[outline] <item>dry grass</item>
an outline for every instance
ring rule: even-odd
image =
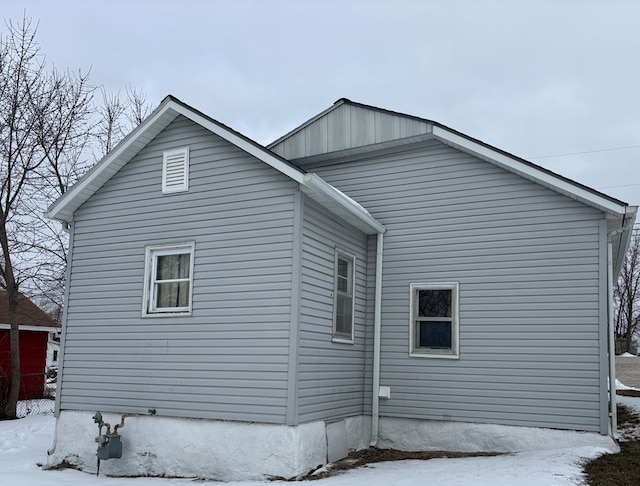
[[[617,406],[619,428],[622,436],[621,451],[617,454],[607,454],[588,462],[584,468],[587,484],[591,486],[640,486],[640,441],[636,438],[640,436],[640,416],[632,410],[622,404]],[[354,452],[345,459],[333,464],[331,468],[321,470],[298,479],[307,480],[313,480],[320,479],[340,473],[347,470],[365,466],[371,463],[412,459],[424,460],[438,458],[455,458],[500,455],[495,453],[458,453],[439,451],[433,452],[409,452],[372,448]],[[621,395],[640,397],[640,391],[627,390],[617,392]]]
[[[619,427],[623,436],[620,443],[621,451],[617,454],[606,454],[587,463],[584,469],[588,486],[637,486],[640,482],[640,440],[628,438],[637,436],[637,432],[640,427],[640,416],[624,405],[618,405],[617,410]],[[625,391],[618,391],[618,394],[628,396],[640,396],[638,391]],[[630,395],[631,392],[637,395]]]
[[[395,461],[415,459],[420,460],[424,460],[441,458],[483,457],[501,455],[498,453],[469,453],[438,451],[411,452],[388,449],[371,448],[350,453],[348,457],[333,464],[330,468],[324,469],[318,472],[313,472],[300,479],[305,480],[316,480],[335,475],[347,470],[362,467],[366,467],[366,464],[389,461]]]

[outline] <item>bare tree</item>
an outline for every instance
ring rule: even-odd
[[[52,313],[58,312],[62,305],[67,251],[67,238],[59,224],[49,221],[42,216],[43,211],[69,188],[91,165],[95,148],[98,147],[98,158],[112,149],[119,140],[149,112],[144,94],[127,87],[127,99],[123,101],[119,95],[108,95],[103,89],[101,102],[96,106],[93,99],[95,88],[88,83],[88,75],[47,69],[35,38],[37,29],[30,19],[24,18],[19,24],[7,22],[7,35],[0,38],[0,286],[7,292],[10,321],[11,370],[9,390],[5,397],[0,388],[0,416],[15,418],[20,385],[19,326],[16,317],[17,295],[22,291],[34,297]]]
[[[48,189],[65,185],[66,171],[77,170],[66,159],[82,148],[88,134],[92,91],[85,76],[46,70],[44,61],[35,38],[36,28],[25,17],[20,24],[7,23],[8,34],[0,39],[0,247],[2,251],[0,262],[0,285],[7,293],[10,329],[11,369],[9,388],[0,413],[8,418],[15,418],[20,386],[19,326],[16,315],[18,293],[25,282],[33,279],[39,268],[35,263],[39,241],[39,213],[43,202],[52,194]]]
[[[615,329],[616,337],[625,341],[627,350],[631,349],[631,346],[635,336],[640,330],[640,227],[636,226],[633,231],[630,244],[626,254],[625,258],[617,284],[614,290],[614,311]]]

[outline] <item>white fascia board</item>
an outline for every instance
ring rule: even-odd
[[[614,256],[615,260],[613,264],[614,266],[614,281],[617,281],[617,277],[620,273],[623,265],[627,250],[629,246],[633,232],[633,228],[635,223],[638,209],[638,206],[628,206],[626,213],[626,217],[621,220],[620,227],[620,233],[618,237],[618,246],[613,248]]]
[[[174,108],[175,102],[168,100],[138,126],[110,152],[94,166],[68,191],[51,205],[44,215],[50,219],[70,222],[74,211],[129,161],[129,157],[120,158],[123,154],[133,146],[145,132],[161,119],[169,109]]]
[[[384,233],[387,229],[374,218],[371,215],[366,209],[354,200],[325,181],[315,173],[309,173],[304,175],[301,186],[304,191],[309,193],[313,197],[314,194],[318,195],[324,202],[325,207],[348,221],[354,219],[361,224],[356,225],[365,231],[368,234]]]
[[[19,325],[19,331],[27,331],[50,332],[60,332],[62,328],[58,327],[42,326],[22,325]],[[0,330],[10,330],[11,326],[10,324],[4,324],[0,323]]]
[[[487,160],[504,169],[555,190],[558,192],[577,199],[602,211],[621,217],[626,213],[627,205],[601,196],[584,188],[539,169],[529,165],[485,145],[469,139],[442,127],[433,125],[433,135],[444,143]]]
[[[239,148],[269,165],[289,177],[297,183],[303,183],[304,172],[298,170],[284,162],[264,148],[257,146],[234,133],[215,123],[203,116],[190,110],[186,107],[175,103],[174,109],[179,113],[231,143]]]
[[[173,99],[169,98],[161,105],[97,164],[66,193],[50,206],[45,216],[51,219],[70,222],[74,211],[130,160],[131,156],[125,155],[127,151],[133,148],[136,154],[135,144],[140,143],[139,150],[148,143],[149,139],[158,134],[153,132],[151,137],[144,137],[149,130],[153,131],[155,125],[158,133],[180,114],[200,125],[248,153],[271,166],[298,183],[302,183],[304,173],[280,159],[268,150],[251,142]],[[169,118],[164,118],[169,113]]]

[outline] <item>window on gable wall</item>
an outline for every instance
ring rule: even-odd
[[[333,341],[353,343],[354,303],[354,287],[355,277],[354,273],[355,261],[355,257],[336,250],[335,256],[334,277],[334,305],[333,328]]]
[[[458,313],[458,282],[453,282],[438,283],[410,284],[411,300],[410,346],[410,355],[422,357],[441,357],[454,358],[458,357],[458,336],[459,332]]]
[[[146,282],[144,296],[143,315],[182,314],[190,314],[191,310],[193,279],[193,263],[194,243],[175,245],[151,246],[146,248],[145,277]]]
[[[164,194],[188,191],[189,185],[189,147],[185,147],[177,149],[163,152],[162,193]]]

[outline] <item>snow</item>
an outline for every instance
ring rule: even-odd
[[[636,355],[626,352],[623,354],[619,356],[622,357],[633,357],[633,358],[637,357]]]
[[[618,380],[616,378],[616,390],[639,390],[636,388],[630,387],[625,385]]]
[[[374,485],[407,486],[424,483],[427,478],[430,485],[462,486],[472,484],[476,486],[540,486],[574,486],[580,483],[582,476],[581,464],[587,460],[608,452],[606,448],[593,446],[580,446],[523,452],[492,457],[465,458],[455,459],[411,460],[373,464],[314,482],[314,486],[365,486]],[[51,416],[30,416],[19,420],[0,422],[0,475],[3,484],[15,486],[62,486],[76,484],[91,486],[168,486],[193,484],[193,480],[185,479],[143,478],[117,478],[99,477],[71,469],[59,470],[43,470],[36,464],[47,462],[47,450],[51,445],[54,432],[55,419]],[[231,486],[249,486],[273,484],[275,482],[242,481],[225,483]],[[620,401],[640,411],[640,398],[619,397]],[[535,442],[536,436],[530,436],[528,440]],[[574,433],[567,432],[568,437]]]
[[[378,442],[379,447],[407,451],[419,451],[493,452],[510,453],[555,449],[576,448],[586,446],[594,446],[618,453],[619,447],[610,437],[592,432],[564,431],[555,429],[491,424],[467,423],[447,421],[426,421],[387,417],[380,421],[380,438]]]

